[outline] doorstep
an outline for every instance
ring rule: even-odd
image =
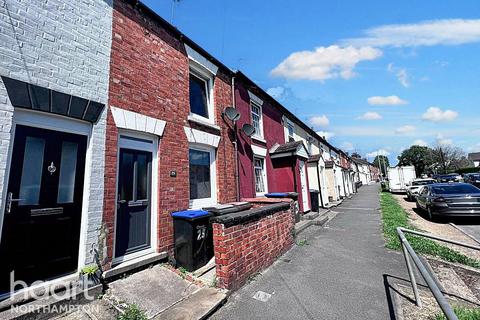
[[[166,252],[160,253],[152,253],[130,260],[123,262],[108,270],[102,273],[102,277],[105,279],[111,278],[131,271],[157,262],[161,260],[166,259],[168,256]]]
[[[319,213],[311,213],[303,216],[301,221],[300,221],[295,224],[295,235],[298,235],[309,227],[313,225],[319,226],[323,226],[324,225],[334,217],[330,215],[331,210],[327,209],[319,209]]]

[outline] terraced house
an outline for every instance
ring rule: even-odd
[[[319,206],[326,206],[353,191],[348,156],[341,165],[338,151],[241,72],[234,72],[140,2],[135,0],[35,1],[6,0],[0,8],[0,27],[2,31],[0,51],[0,262],[0,297],[8,296],[11,275],[30,284],[37,280],[56,281],[77,278],[79,269],[94,262],[102,266],[106,276],[134,262],[153,262],[173,255],[173,221],[170,213],[181,210],[198,209],[245,198],[262,197],[268,193],[297,192],[300,212],[311,211],[310,189],[317,189]],[[224,111],[233,107],[241,117],[232,121]]]

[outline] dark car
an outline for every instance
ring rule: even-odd
[[[462,176],[456,173],[452,173],[450,174],[438,175],[436,178],[437,182],[441,183],[454,182],[462,182]]]
[[[464,180],[465,183],[469,183],[475,186],[480,188],[480,173],[468,173],[463,176]]]
[[[425,186],[419,191],[416,200],[417,208],[427,211],[430,220],[436,216],[465,217],[480,216],[480,189],[470,184],[464,183],[439,183]]]

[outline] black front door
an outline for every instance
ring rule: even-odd
[[[152,153],[143,151],[121,148],[119,155],[119,166],[117,194],[118,194],[117,209],[115,257],[121,257],[131,253],[143,250],[150,247],[151,229],[150,204],[151,192],[151,175]]]
[[[14,279],[31,283],[38,280],[45,280],[73,272],[77,270],[84,177],[85,158],[87,137],[68,133],[17,125],[12,155],[0,247],[0,292],[8,292],[10,273],[14,270]]]

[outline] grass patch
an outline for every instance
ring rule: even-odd
[[[137,305],[133,304],[132,304],[127,307],[127,308],[124,313],[118,316],[116,320],[148,320],[148,319],[144,312],[139,309]]]
[[[477,308],[473,309],[462,307],[454,307],[454,311],[457,316],[459,320],[480,320],[480,309]],[[436,320],[447,320],[447,319],[443,313],[440,313],[435,315],[433,319]]]
[[[401,244],[396,229],[398,227],[402,227],[415,230],[417,230],[408,223],[408,215],[395,198],[389,192],[381,192],[381,204],[384,235],[386,239],[386,247],[390,249],[397,250],[401,250]],[[480,261],[471,258],[429,239],[408,234],[405,235],[414,250],[420,254],[428,255],[438,257],[446,261],[458,263],[480,269]]]

